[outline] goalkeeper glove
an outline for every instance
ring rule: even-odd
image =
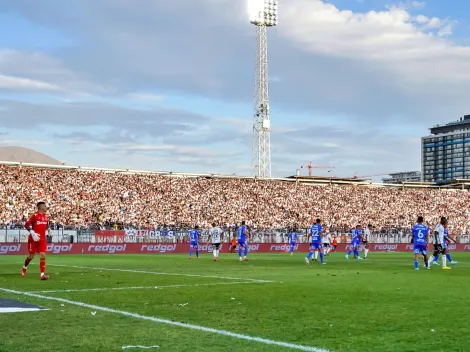
[[[30,236],[31,235],[33,240],[36,242],[37,242],[41,239],[40,238],[38,234],[33,231],[35,230],[31,230],[30,232]]]

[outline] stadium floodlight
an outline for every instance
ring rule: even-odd
[[[270,119],[270,111],[268,81],[267,29],[278,25],[278,0],[248,0],[248,7],[249,19],[251,23],[257,26],[257,44],[256,48],[257,52],[256,58],[255,83],[255,98],[253,123],[252,162],[253,172],[255,176],[262,177],[271,177]]]

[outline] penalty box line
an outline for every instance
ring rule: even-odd
[[[82,266],[66,265],[52,264],[48,264],[48,266],[59,267],[66,267],[73,268],[94,270],[111,271],[122,272],[137,273],[157,275],[176,276],[191,277],[208,278],[223,279],[230,280],[247,281],[261,283],[273,283],[276,281],[254,279],[248,278],[240,278],[221,276],[206,275],[194,274],[172,273],[164,272],[157,272],[142,270],[123,269],[109,268],[92,267]]]
[[[148,286],[120,287],[96,288],[74,289],[52,290],[31,291],[27,293],[61,293],[78,292],[101,291],[107,291],[130,290],[134,290],[153,289],[158,290],[168,288],[193,287],[209,286],[228,285],[256,284],[262,284],[265,282],[255,282],[241,281],[239,282],[221,282],[213,283],[191,284],[182,284],[170,285]]]
[[[61,298],[14,290],[3,288],[0,287],[0,291],[13,294],[26,296],[44,300],[56,301],[59,302],[99,311],[121,315],[137,319],[149,321],[156,323],[169,325],[209,333],[221,335],[247,341],[254,342],[296,350],[311,352],[331,352],[327,350],[314,347],[300,345],[284,342],[258,337],[236,333],[228,331],[191,324],[173,321],[156,317],[146,316],[135,313],[109,308]]]

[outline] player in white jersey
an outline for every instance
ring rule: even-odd
[[[214,222],[210,231],[210,239],[212,243],[213,251],[214,258],[213,259],[214,261],[218,261],[220,248],[222,240],[223,232],[219,227],[218,228]]]
[[[434,249],[433,256],[430,257],[428,261],[428,267],[430,267],[433,262],[434,257],[442,253],[442,269],[446,270],[450,270],[451,268],[447,266],[447,259],[445,253],[445,242],[446,240],[445,229],[448,223],[446,217],[441,217],[440,223],[435,226],[434,233]]]
[[[324,254],[327,255],[328,255],[331,249],[331,245],[332,239],[331,235],[328,231],[322,238],[323,248]]]
[[[364,253],[364,259],[367,259],[368,254],[369,250],[369,245],[371,237],[371,232],[373,228],[372,224],[369,224],[365,230],[364,231],[363,235]]]

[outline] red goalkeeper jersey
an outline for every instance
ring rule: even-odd
[[[40,240],[46,240],[46,233],[48,226],[49,219],[48,219],[47,215],[38,213],[37,211],[27,222],[26,221],[25,228],[29,230],[32,226],[33,231],[39,235],[40,236]]]

